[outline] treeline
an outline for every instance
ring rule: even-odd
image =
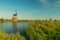
[[[33,22],[40,21],[42,20],[27,20],[29,19],[24,20],[20,20],[16,19],[19,20],[16,22]],[[6,19],[0,18],[0,22],[13,22],[13,20],[11,19]],[[48,19],[50,20],[48,20],[46,19],[41,21],[45,21],[60,21],[60,20],[55,20],[57,19],[52,20],[52,18]]]
[[[5,19],[1,18],[0,21],[1,22],[13,22],[13,20],[11,19]],[[31,22],[36,20],[19,20],[16,22]]]
[[[37,20],[39,21],[34,21],[29,23],[29,25],[26,29],[22,30],[24,31],[24,36],[20,36],[22,35],[18,33],[14,34],[15,33],[11,34],[6,35],[8,34],[4,35],[3,36],[2,38],[1,36],[2,36],[1,34],[6,34],[4,33],[2,33],[0,32],[1,33],[0,36],[0,39],[9,40],[7,39],[12,40],[60,40],[60,21],[58,20]]]
[[[1,22],[12,22],[12,20],[10,19],[5,19],[1,18],[0,21]]]

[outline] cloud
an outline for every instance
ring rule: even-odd
[[[60,0],[36,0],[39,2],[45,4],[45,3],[52,4],[60,4]]]
[[[47,3],[49,1],[45,0],[37,0],[42,3]]]
[[[46,2],[46,0],[37,0],[41,2]]]
[[[60,0],[57,0],[56,3],[59,4],[60,4]]]

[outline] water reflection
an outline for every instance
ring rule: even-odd
[[[2,32],[11,33],[16,33],[17,31],[21,34],[23,35],[24,34],[23,30],[28,27],[28,24],[30,23],[26,22],[5,22],[1,23],[0,21],[0,30],[4,31]]]
[[[13,33],[16,33],[17,31],[17,22],[13,22]]]
[[[4,29],[3,28],[3,24],[4,23],[0,22],[0,30]]]

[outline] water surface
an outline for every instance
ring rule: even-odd
[[[23,31],[26,27],[27,28],[29,23],[27,22],[19,22],[15,23],[11,22],[3,22],[5,23],[0,23],[0,29],[5,32],[8,33],[14,33],[19,32],[23,35],[24,34]]]

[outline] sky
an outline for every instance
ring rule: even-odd
[[[28,20],[33,19],[31,20],[40,19],[49,19],[50,18],[55,19],[59,19],[60,21],[60,0],[0,0],[0,18],[8,19],[12,19],[13,15],[14,13],[15,15],[15,11],[16,9],[18,14],[17,15],[18,19],[22,20],[23,19],[30,19]]]

